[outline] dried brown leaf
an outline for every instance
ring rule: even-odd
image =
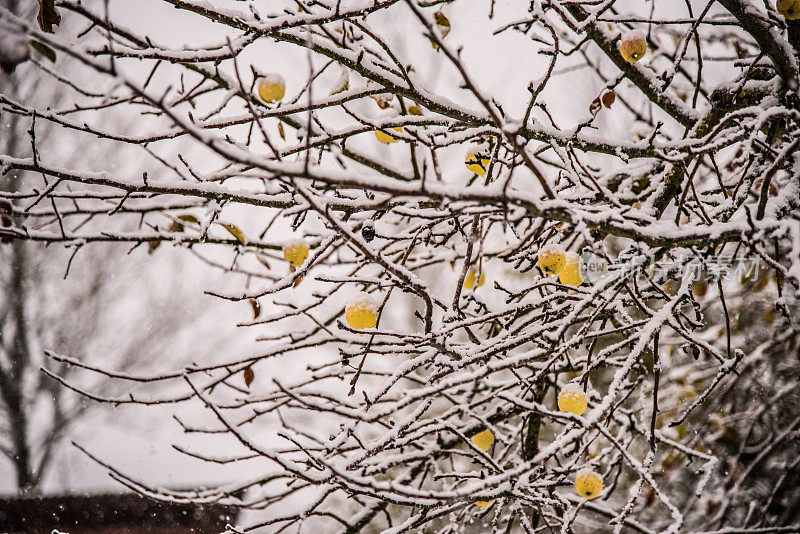
[[[611,108],[611,107],[617,97],[613,91],[607,91],[602,95],[601,100],[602,98],[602,104],[607,108]]]
[[[61,21],[61,16],[56,10],[54,0],[39,0],[39,11],[37,19],[39,25],[42,31],[49,33],[55,33],[55,28]]]
[[[258,300],[254,299],[249,299],[249,302],[252,308],[253,314],[253,318],[256,319],[260,316],[261,312],[261,306]]]
[[[255,376],[253,369],[250,366],[243,371],[243,376],[245,384],[248,388],[251,385],[254,380]]]
[[[378,95],[373,95],[371,96],[375,101],[380,109],[387,109],[391,104],[392,99],[394,98],[394,94],[382,94]]]
[[[602,108],[600,97],[599,97],[592,101],[592,102],[590,106],[590,112],[594,118],[595,117],[596,117],[599,112]]]

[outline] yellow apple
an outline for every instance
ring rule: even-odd
[[[619,47],[620,53],[625,60],[629,63],[634,63],[641,59],[645,54],[647,50],[647,45],[645,35],[639,30],[633,30],[623,34]]]
[[[594,499],[602,493],[603,487],[603,482],[601,476],[596,472],[592,470],[580,470],[575,481],[575,489],[578,494],[588,500]]]
[[[260,78],[257,83],[257,90],[258,96],[264,103],[273,103],[282,100],[285,94],[286,84],[284,78],[279,74],[275,73],[271,73]]]
[[[366,293],[361,293],[351,298],[346,307],[345,316],[348,325],[355,329],[365,329],[374,328],[377,324],[377,304],[373,297]]]

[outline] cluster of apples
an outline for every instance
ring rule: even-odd
[[[540,250],[538,258],[538,266],[548,275],[558,275],[560,283],[567,285],[580,286],[584,281],[580,256],[573,252],[565,252],[562,246],[550,244]],[[374,328],[377,324],[377,304],[372,296],[366,293],[361,293],[352,299],[345,308],[345,317],[347,324],[356,329],[365,329]],[[309,254],[309,245],[304,239],[295,239],[286,243],[283,248],[283,254],[292,271],[303,265]],[[463,287],[468,290],[480,287],[485,283],[486,277],[483,271],[471,266],[468,270],[463,282]],[[370,223],[365,223],[362,234],[374,237],[374,226]]]
[[[583,284],[580,256],[573,252],[567,252],[560,245],[550,244],[541,249],[538,256],[538,265],[545,274],[559,277],[561,284],[576,286]],[[377,325],[378,304],[368,293],[360,293],[349,301],[345,309],[345,319],[352,328],[359,330],[373,328]],[[587,410],[588,402],[585,391],[576,383],[570,383],[562,388],[557,398],[559,411],[580,416]],[[624,60],[630,63],[638,62],[647,52],[647,43],[644,34],[638,30],[632,30],[622,36],[619,47],[620,53]],[[285,96],[286,84],[281,75],[273,73],[259,78],[256,85],[257,95],[264,103],[276,103]],[[603,490],[603,481],[601,475],[592,469],[581,469],[577,475],[573,486],[577,494],[589,500],[599,497]],[[309,254],[308,244],[302,238],[288,242],[283,249],[284,257],[293,271],[303,265]],[[468,149],[465,158],[465,167],[476,175],[485,176],[491,157],[477,145]],[[788,20],[800,20],[800,0],[776,0],[777,11]],[[472,436],[471,442],[484,452],[488,452],[495,440],[494,434],[488,428]],[[485,273],[470,266],[462,286],[469,290],[485,284]],[[378,141],[384,144],[390,144],[400,140],[380,128],[374,132]],[[416,116],[422,114],[418,107],[410,106],[409,113]],[[364,230],[374,237],[374,227],[370,223],[365,225]],[[475,501],[476,505],[482,508],[491,505],[492,501]],[[403,132],[403,127],[392,127],[395,132]]]
[[[546,274],[558,275],[561,283],[577,286],[583,282],[580,265],[580,258],[572,252],[565,252],[556,246],[552,246],[540,252],[539,265]],[[286,92],[286,81],[279,73],[270,73],[258,78],[255,85],[257,97],[265,103],[272,104],[283,99]],[[485,176],[491,159],[484,145],[490,145],[487,140],[482,139],[468,148],[465,157],[465,167],[476,175]],[[308,257],[309,247],[302,239],[292,241],[286,244],[283,250],[284,256],[289,263],[292,270],[298,269]],[[349,325],[355,328],[370,328],[373,326],[356,326],[373,323],[374,317],[374,308],[371,312],[362,306],[360,311],[347,314]],[[467,291],[483,286],[486,279],[485,272],[472,266],[468,271],[463,282],[463,286]],[[379,129],[374,132],[378,141],[384,144],[390,144],[400,140],[383,129]],[[391,95],[378,95],[375,99],[379,107],[396,115],[396,111],[390,105]],[[374,227],[368,220],[363,229],[363,236],[368,242],[374,237]],[[625,45],[627,41],[623,37],[622,54],[636,54],[635,46]],[[422,115],[421,109],[414,104],[407,108],[410,115]],[[402,133],[403,128],[398,126],[389,129]]]
[[[581,416],[587,408],[588,402],[585,391],[576,383],[572,382],[562,388],[557,398],[557,403],[560,411]],[[602,476],[596,471],[592,469],[580,469],[577,474],[574,484],[574,488],[577,494],[588,500],[596,499],[603,491],[603,483]],[[485,429],[471,437],[471,442],[478,448],[487,453],[495,440],[494,434],[489,429]],[[495,500],[488,501],[476,501],[474,505],[483,508],[492,504]]]
[[[560,411],[574,414],[580,416],[586,411],[588,404],[586,393],[577,383],[571,382],[564,386],[561,390],[557,398],[557,403]],[[602,493],[603,487],[602,476],[595,471],[590,469],[584,469],[579,471],[575,480],[574,485],[575,491],[581,496],[589,500],[596,498]]]
[[[539,251],[538,264],[542,271],[549,275],[558,276],[561,284],[574,286],[580,286],[584,281],[583,267],[581,258],[577,253],[565,251],[560,245],[552,244],[544,247]],[[480,287],[485,284],[485,273],[472,266],[468,270],[463,283],[463,287],[468,290]]]
[[[548,244],[539,251],[538,260],[538,264],[542,271],[549,275],[558,276],[561,283],[567,285],[578,286],[582,284],[584,280],[581,258],[576,252],[566,252],[562,246],[555,244]]]
[[[464,159],[466,168],[477,175],[486,176],[490,160],[490,156],[483,147],[488,142],[482,138],[478,143],[474,143],[468,147]],[[392,131],[400,133],[403,132],[403,128],[399,126],[374,130],[375,137],[382,144],[391,144],[402,140],[391,133]],[[390,106],[391,95],[381,95],[383,98],[375,100],[384,111],[381,118],[386,119],[392,119],[399,116],[399,112]],[[417,105],[412,105],[408,107],[408,115],[423,116],[422,110]]]
[[[578,286],[583,283],[580,258],[575,252],[566,252],[560,245],[550,244],[540,250],[537,263],[544,273],[558,277],[562,284]],[[359,330],[374,328],[377,324],[378,314],[378,304],[372,296],[366,293],[359,293],[350,299],[345,308],[345,320],[350,327]],[[583,415],[588,405],[586,394],[577,384],[571,383],[562,389],[557,399],[560,411]],[[256,85],[258,97],[265,103],[276,103],[285,96],[286,82],[280,74],[268,74],[258,80]],[[574,485],[577,493],[587,499],[594,499],[602,493],[603,485],[601,476],[596,471],[584,469],[578,472]],[[292,271],[302,266],[309,256],[309,244],[303,239],[294,239],[284,245],[283,254]],[[468,148],[465,158],[466,169],[485,177],[491,157],[477,144]],[[646,50],[646,44],[642,45],[635,34],[633,39],[623,40],[620,49],[626,60],[633,62],[641,58]],[[486,276],[483,271],[471,265],[463,281],[463,288],[470,290],[484,285]],[[492,430],[486,429],[471,437],[471,442],[484,452],[488,452],[495,440]],[[374,130],[378,141],[385,144],[393,143],[399,140],[383,130]],[[370,242],[375,236],[373,223],[367,220],[361,233]],[[482,508],[491,505],[492,501],[475,501],[476,505]],[[416,115],[422,115],[418,107],[410,106],[409,113]],[[402,132],[402,127],[393,127],[394,132]]]
[[[378,304],[372,296],[366,293],[360,293],[352,297],[345,307],[345,318],[348,325],[355,329],[360,330],[374,328],[377,324]],[[309,253],[309,244],[302,238],[289,241],[283,246],[283,254],[285,259],[289,264],[291,272],[295,270],[303,265],[308,257]]]

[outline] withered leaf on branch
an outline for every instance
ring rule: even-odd
[[[249,299],[249,302],[252,308],[253,312],[253,318],[256,319],[260,316],[261,312],[261,306],[258,300],[256,299]]]
[[[245,245],[246,241],[245,237],[243,233],[237,226],[230,224],[220,223],[225,229],[243,245]]]
[[[246,386],[249,387],[252,383],[254,381],[255,375],[253,370],[250,366],[244,370],[243,375],[244,381]]]
[[[199,221],[196,216],[195,216],[191,214],[181,214],[176,217],[182,221],[197,224],[199,224]]]
[[[49,33],[55,33],[55,28],[61,21],[61,17],[55,8],[54,0],[39,0],[39,11],[37,19],[39,25],[42,31]]]
[[[331,95],[335,95],[345,91],[349,89],[349,70],[343,69],[339,78],[331,91]]]
[[[599,96],[597,98],[593,100],[590,106],[590,111],[593,117],[596,117],[599,112],[602,108],[601,100]]]
[[[612,91],[607,91],[601,97],[603,105],[607,108],[611,108],[611,107],[615,100],[616,96],[614,92]]]
[[[13,220],[10,215],[13,211],[12,204],[8,201],[3,198],[0,202],[0,226],[5,227],[9,227],[13,226]],[[12,238],[8,236],[2,236],[0,239],[0,243],[5,244],[12,242]]]
[[[57,58],[56,53],[54,50],[45,44],[35,40],[30,41],[30,47],[36,50],[50,61],[55,63]]]
[[[394,95],[392,94],[382,94],[378,95],[370,95],[377,104],[380,109],[387,109],[391,104],[392,99],[393,101]]]
[[[440,11],[434,12],[434,18],[435,26],[438,30],[441,38],[443,38],[450,32],[451,28],[451,24],[448,18]]]
[[[440,41],[443,40],[449,33],[451,29],[451,24],[448,18],[441,11],[437,11],[433,16],[434,20],[433,28]],[[439,46],[434,38],[431,38],[430,41],[433,48],[438,50]]]

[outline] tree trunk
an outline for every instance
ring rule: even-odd
[[[11,315],[10,321],[13,325],[13,337],[9,353],[9,367],[0,371],[0,392],[7,411],[7,419],[11,436],[12,458],[16,472],[18,490],[22,493],[36,492],[36,482],[32,467],[31,453],[28,442],[28,417],[24,400],[24,370],[28,367],[30,359],[27,331],[28,326],[25,314],[26,252],[25,243],[16,239],[11,245],[13,258],[6,298]]]

